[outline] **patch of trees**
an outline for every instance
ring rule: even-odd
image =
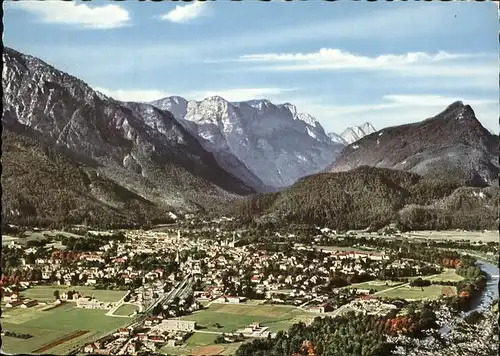
[[[153,307],[152,311],[152,315],[157,316],[163,313],[163,308],[162,304],[157,304]]]
[[[483,317],[481,313],[477,311],[473,311],[473,312],[467,315],[464,319],[467,323],[473,325],[479,323]]]
[[[420,277],[416,279],[412,281],[411,281],[409,285],[412,287],[424,287],[432,285],[430,280],[424,280]]]
[[[2,196],[2,222],[27,227],[42,227],[52,229],[65,229],[72,225],[82,224],[102,228],[134,228],[150,224],[152,220],[159,222],[171,220],[164,210],[112,181],[97,175],[93,169],[77,162],[64,151],[36,138],[11,132],[2,132],[2,185],[4,194]],[[111,209],[93,196],[96,190],[110,201],[116,202],[120,209]]]
[[[386,333],[390,335],[395,335],[402,334],[413,337],[418,337],[422,336],[422,331],[425,330],[437,328],[438,326],[436,322],[437,318],[432,306],[424,303],[418,311],[414,304],[410,304],[406,315],[396,315],[397,311],[391,311],[387,317],[387,320],[381,322]]]
[[[231,335],[229,336],[224,333],[221,333],[223,334],[217,336],[214,341],[215,344],[222,344],[227,343],[238,342],[244,340],[244,335],[240,333],[239,335]]]
[[[26,243],[26,247],[36,247],[40,248],[51,242],[51,239],[45,238],[47,239],[35,240],[27,240]]]
[[[9,331],[6,330],[1,333],[5,336],[17,338],[22,339],[28,339],[33,337],[33,335],[29,334],[22,333],[18,333]]]
[[[104,246],[107,242],[99,237],[95,237],[75,238],[71,236],[70,237],[62,238],[60,243],[66,246],[66,251],[81,252],[86,252],[97,251],[100,247]]]
[[[447,299],[448,305],[458,310],[463,311],[469,310],[471,308],[473,300],[479,296],[485,287],[487,282],[487,278],[485,273],[480,268],[475,265],[476,259],[470,256],[463,256],[460,266],[456,269],[456,273],[464,277],[464,280],[459,281],[456,286],[458,295]]]
[[[343,316],[334,318],[329,317],[321,318],[316,318],[312,324],[306,325],[302,322],[291,326],[289,331],[279,331],[274,339],[258,339],[240,346],[236,353],[237,356],[262,356],[303,354],[313,349],[315,355],[362,356],[377,356],[388,355],[395,346],[387,342],[383,320],[379,317],[368,315],[358,315],[350,313]]]

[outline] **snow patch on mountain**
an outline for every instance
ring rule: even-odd
[[[333,142],[340,143],[347,146],[359,140],[364,137],[373,133],[377,131],[373,126],[373,125],[367,122],[362,125],[350,127],[344,130],[340,135],[336,133],[329,133],[328,135]]]
[[[346,140],[340,135],[336,133],[332,132],[330,133],[328,133],[328,137],[330,138],[332,142],[344,145],[345,146],[349,145],[348,144]]]
[[[320,172],[337,157],[345,143],[335,142],[330,139],[319,122],[309,114],[299,112],[295,106],[289,103],[276,105],[266,99],[237,102],[229,102],[218,96],[213,96],[200,101],[181,100],[177,97],[167,97],[151,103],[158,108],[171,111],[176,119],[191,133],[197,136],[205,149],[217,155],[224,153],[225,157],[233,156],[240,161],[267,186],[278,187],[288,186],[304,176]],[[222,166],[238,177],[248,174],[237,171],[242,167],[228,167]]]

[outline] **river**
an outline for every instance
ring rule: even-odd
[[[477,260],[476,264],[483,272],[487,273],[488,280],[485,288],[482,292],[476,299],[472,301],[472,306],[470,310],[466,312],[462,312],[460,317],[464,318],[468,315],[475,311],[481,312],[490,308],[494,300],[499,299],[499,289],[498,291],[499,283],[499,268],[492,264],[481,260]],[[439,333],[442,335],[448,334],[451,330],[448,325],[444,325],[439,329]]]
[[[492,305],[493,301],[499,298],[499,292],[498,288],[499,284],[499,268],[493,264],[483,261],[479,260],[475,263],[480,269],[488,275],[488,279],[487,284],[481,295],[476,298],[472,303],[472,307],[470,311],[466,312],[463,316],[465,316],[475,311],[479,312],[488,309]]]

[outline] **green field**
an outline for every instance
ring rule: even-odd
[[[430,277],[431,278],[425,278],[425,277],[422,279],[427,279],[433,281],[443,282],[448,281],[452,282],[459,281],[463,280],[464,278],[456,273],[454,269],[447,269],[444,271],[439,275]]]
[[[126,291],[102,290],[97,290],[92,287],[88,286],[69,286],[61,285],[59,286],[46,285],[42,286],[35,286],[26,290],[21,293],[21,295],[31,299],[36,299],[42,301],[53,301],[55,300],[53,292],[57,289],[61,294],[66,291],[73,290],[78,291],[81,295],[86,296],[93,296],[99,300],[105,302],[115,302],[121,299],[126,293]]]
[[[117,315],[121,315],[128,316],[134,313],[134,311],[138,310],[140,308],[136,305],[130,304],[124,304],[120,306],[113,314]]]
[[[374,281],[370,281],[361,283],[352,284],[343,288],[347,288],[351,289],[353,288],[360,289],[373,289],[377,292],[379,292],[402,284],[404,283],[398,282],[387,281],[377,280],[372,280]]]
[[[345,246],[347,247],[329,246],[325,246],[315,245],[314,247],[319,250],[330,251],[354,252],[369,253],[367,252],[375,253],[379,253],[379,251],[372,249],[371,249],[364,247],[353,247]]]
[[[67,303],[59,307],[48,311],[32,308],[24,309],[16,308],[3,310],[2,321],[2,328],[14,332],[31,334],[33,337],[26,340],[9,337],[3,337],[3,343],[2,347],[5,351],[16,354],[21,353],[31,353],[47,344],[72,333],[79,330],[88,331],[88,333],[59,345],[55,345],[44,353],[57,354],[61,354],[69,351],[77,346],[83,346],[83,344],[102,335],[104,335],[130,323],[130,319],[106,316],[104,310],[92,310],[75,308],[73,303]]]
[[[276,331],[286,329],[292,324],[307,317],[313,318],[312,314],[304,312],[294,307],[284,306],[258,305],[252,305],[246,304],[242,305],[234,304],[222,304],[214,303],[208,308],[183,317],[182,319],[187,320],[196,321],[199,326],[208,331],[229,332],[235,331],[240,328],[243,328],[254,322],[260,322],[262,326],[267,326],[272,331]],[[218,329],[213,325],[218,322],[222,327]]]
[[[378,297],[382,297],[398,299],[437,299],[441,297],[445,289],[453,290],[456,294],[456,287],[446,287],[438,285],[433,285],[421,288],[422,287],[411,287],[407,285],[403,285],[397,288],[388,290],[377,294]]]

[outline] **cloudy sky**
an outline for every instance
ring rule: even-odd
[[[470,104],[483,124],[498,133],[498,8],[494,3],[388,2],[329,2],[317,0],[287,2],[280,0],[264,2],[254,0],[191,2],[121,2],[95,1],[89,2],[29,1],[4,4],[4,44],[25,53],[33,55],[83,80],[93,87],[120,100],[148,101],[171,95],[178,95],[197,100],[216,94],[233,101],[266,98],[276,103],[289,102],[318,118],[327,131],[341,132],[346,127],[369,121],[377,128],[421,120],[434,115],[456,100]]]

